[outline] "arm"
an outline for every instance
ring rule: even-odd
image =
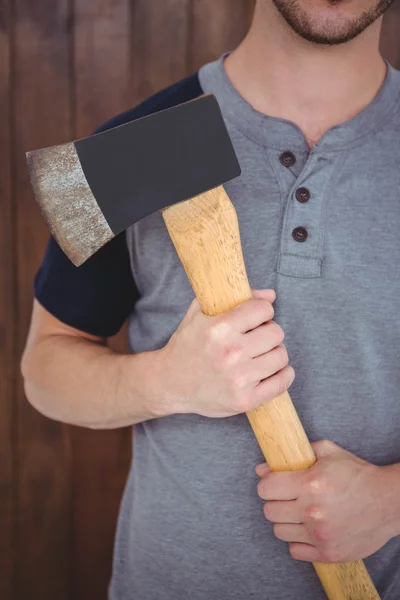
[[[210,317],[204,315],[197,300],[193,301],[180,325],[164,348],[156,351],[124,355],[115,353],[107,347],[105,339],[70,327],[52,315],[35,300],[31,327],[22,361],[22,370],[27,398],[35,408],[50,418],[72,424],[94,428],[112,428],[135,424],[150,419],[177,413],[195,413],[208,417],[223,417],[248,411],[284,392],[293,381],[294,373],[288,362],[287,352],[282,343],[284,331],[272,321],[274,292],[266,290],[254,292],[256,296],[220,316]]]
[[[30,330],[21,365],[26,395],[30,403],[39,411],[50,418],[71,424],[92,428],[113,428],[126,426],[157,417],[166,415],[172,411],[163,405],[163,396],[160,392],[160,377],[157,372],[160,364],[160,351],[148,352],[136,354],[119,354],[107,347],[106,339],[89,334],[68,326],[53,316],[35,300]]]

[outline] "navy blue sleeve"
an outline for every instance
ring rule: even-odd
[[[75,267],[66,256],[52,237],[49,240],[43,262],[35,278],[34,286],[36,298],[43,307],[64,323],[87,333],[103,337],[110,337],[117,333],[133,309],[139,295],[131,272],[125,234],[121,233],[79,267]]]
[[[98,336],[107,337],[115,335],[132,312],[139,295],[131,270],[125,232],[117,236],[79,267],[75,267],[66,256],[52,237],[49,240],[42,264],[35,278],[34,286],[35,296],[41,305],[62,322],[81,331]],[[196,73],[149,98],[137,107],[115,117],[97,129],[94,134],[198,97],[202,92]]]

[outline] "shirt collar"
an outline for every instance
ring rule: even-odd
[[[308,149],[307,143],[301,130],[293,121],[268,116],[255,110],[238,92],[234,87],[228,77],[224,67],[224,60],[228,53],[224,53],[219,59],[202,67],[199,72],[199,80],[204,93],[211,93],[215,95],[219,103],[224,116],[231,124],[245,135],[261,145],[282,150],[289,149],[298,151]],[[400,96],[400,72],[395,69],[386,61],[387,71],[384,82],[374,100],[356,116],[345,122],[332,127],[322,136],[317,145],[325,150],[338,150],[356,145],[364,138],[382,127],[398,108]]]

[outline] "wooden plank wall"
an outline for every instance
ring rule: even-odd
[[[71,87],[69,50],[70,42],[66,25],[69,14],[68,0],[47,0],[43,2],[28,2],[24,0],[13,0],[12,63],[13,85],[12,95],[15,141],[12,155],[14,180],[15,229],[17,262],[17,348],[20,355],[24,345],[31,312],[32,279],[42,256],[44,244],[48,234],[38,209],[32,201],[24,154],[27,149],[54,144],[72,135]],[[70,432],[67,427],[42,417],[26,403],[21,383],[18,379],[15,405],[17,425],[15,445],[18,458],[18,470],[16,474],[16,496],[17,514],[15,535],[16,549],[16,565],[15,598],[26,598],[32,590],[39,597],[51,596],[64,600],[70,599],[71,585],[70,575],[71,567],[71,455]]]
[[[0,0],[0,398],[0,599],[8,600],[105,600],[110,570],[115,521],[122,489],[130,460],[130,430],[95,432],[57,424],[37,414],[25,400],[19,374],[19,360],[24,344],[31,311],[33,277],[41,261],[48,233],[32,198],[24,160],[25,150],[58,143],[86,135],[107,118],[136,104],[147,96],[191,72],[239,42],[250,24],[254,0],[90,0]],[[382,43],[384,55],[400,69],[400,0],[396,0],[386,19]],[[124,348],[124,333],[111,342],[115,347]]]
[[[15,540],[14,536],[16,508],[15,479],[16,473],[15,418],[16,310],[16,281],[15,272],[16,268],[15,245],[13,230],[15,218],[12,202],[11,142],[12,135],[11,120],[12,112],[11,95],[11,0],[2,0],[0,7],[0,598],[13,598],[13,583],[15,558]]]

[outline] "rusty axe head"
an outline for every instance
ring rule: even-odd
[[[138,221],[158,210],[189,199],[240,175],[240,168],[217,102],[214,96],[208,95],[81,140],[26,153],[32,186],[36,199],[53,235],[65,253],[76,266],[80,265],[116,235]]]

